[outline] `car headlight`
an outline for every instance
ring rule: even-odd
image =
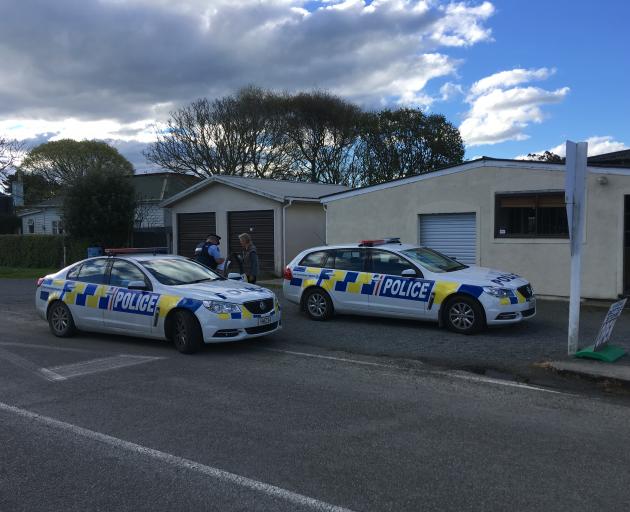
[[[484,292],[492,296],[500,298],[510,297],[512,292],[508,289],[504,288],[487,286],[488,287],[483,287]]]
[[[221,301],[205,300],[207,301],[203,301],[203,305],[209,310],[214,313],[218,314],[225,313],[241,313],[242,311],[240,305],[232,303]]]

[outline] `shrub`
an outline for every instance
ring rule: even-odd
[[[0,235],[0,266],[38,268],[59,268],[63,267],[64,243],[64,237],[55,235]],[[87,247],[91,244],[87,241],[66,238],[66,265],[87,257]]]

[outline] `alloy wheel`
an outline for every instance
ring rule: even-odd
[[[322,317],[325,315],[327,308],[327,303],[325,297],[320,293],[315,292],[311,294],[308,298],[307,303],[307,307],[311,315],[315,317]]]
[[[449,311],[449,319],[453,326],[461,330],[467,330],[471,328],[475,321],[475,312],[469,304],[462,302],[457,302],[452,305]]]

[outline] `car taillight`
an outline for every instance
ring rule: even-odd
[[[37,283],[37,287],[40,287],[43,282],[45,278],[44,277],[40,277],[39,279],[38,277]]]
[[[283,277],[286,280],[291,280],[292,278],[292,272],[290,268],[290,267],[286,266],[284,270]]]

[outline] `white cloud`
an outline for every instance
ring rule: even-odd
[[[461,84],[456,84],[451,82],[447,82],[441,86],[440,91],[439,89],[441,101],[448,101],[456,97],[464,94],[463,88]]]
[[[586,139],[588,146],[588,155],[593,156],[623,150],[630,149],[625,143],[616,140],[611,136],[593,136]],[[566,146],[564,142],[547,150],[562,157],[566,156]],[[535,153],[544,153],[544,150]]]
[[[477,96],[485,92],[499,88],[504,88],[537,80],[543,80],[555,73],[555,69],[543,68],[536,69],[521,69],[519,68],[511,70],[499,72],[484,78],[474,83],[470,90],[472,97]]]
[[[555,72],[547,68],[529,69],[531,70],[517,69],[495,73],[474,83],[466,100],[470,108],[459,128],[462,136],[467,146],[494,144],[510,140],[523,140],[528,138],[525,129],[532,123],[540,123],[544,120],[543,105],[561,102],[569,91],[568,87],[549,90],[531,86],[524,87],[515,85],[524,84],[533,80],[543,80]]]

